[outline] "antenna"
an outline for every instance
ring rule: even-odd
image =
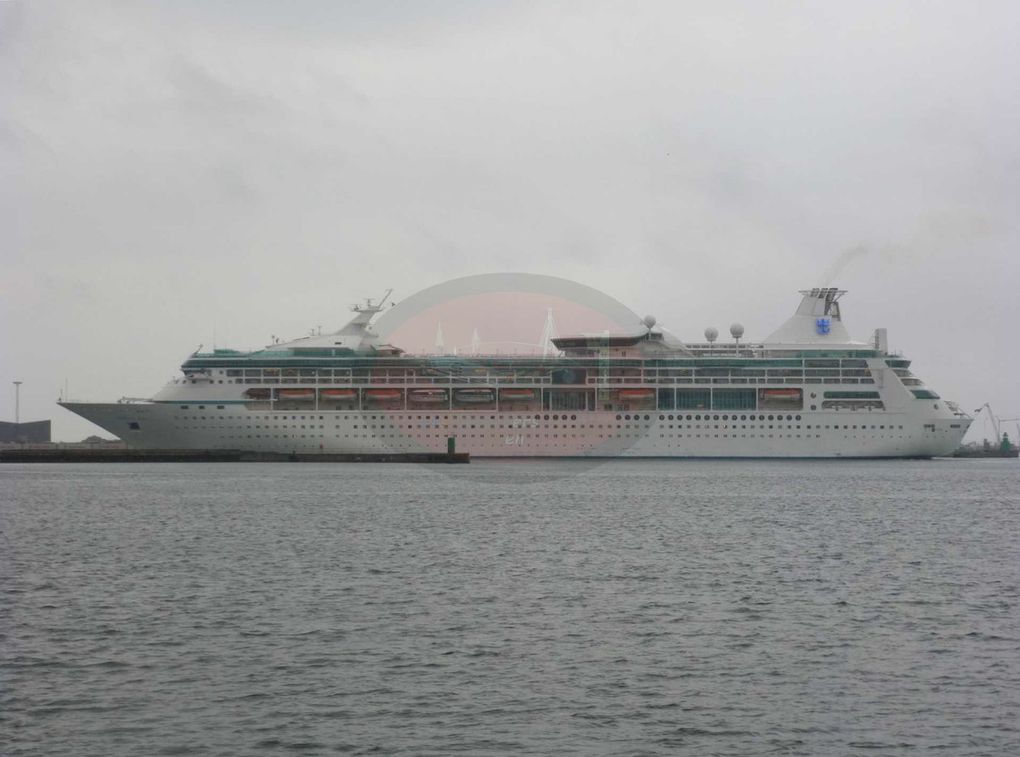
[[[439,354],[443,354],[445,351],[445,345],[441,322],[438,322],[434,346]]]
[[[542,354],[543,359],[549,355],[552,339],[556,338],[556,328],[553,316],[553,312],[551,306],[547,310],[547,317],[541,338]]]
[[[15,387],[16,406],[15,423],[16,426],[20,426],[20,387],[23,381],[19,380],[15,380],[13,383]]]

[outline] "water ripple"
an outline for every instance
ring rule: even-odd
[[[0,493],[0,753],[4,755],[406,755],[908,755],[931,752],[966,756],[1020,754],[1020,560],[1020,467],[971,461],[799,463],[633,461],[590,467],[567,462],[477,463],[449,472],[416,466],[214,465],[4,466]]]

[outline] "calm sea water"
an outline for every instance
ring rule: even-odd
[[[2,755],[241,755],[274,754],[475,755],[753,755],[1020,754],[1020,466],[1014,461],[849,462],[683,462],[630,460],[594,466],[571,462],[475,462],[468,466],[338,465],[7,465],[0,468],[0,749]]]

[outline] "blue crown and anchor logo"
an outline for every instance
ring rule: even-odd
[[[829,335],[831,328],[831,322],[829,318],[818,318],[816,321],[816,332],[820,335]]]

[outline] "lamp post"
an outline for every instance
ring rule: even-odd
[[[16,402],[16,408],[15,421],[16,431],[20,424],[20,385],[24,382],[17,380],[12,382],[15,386]]]

